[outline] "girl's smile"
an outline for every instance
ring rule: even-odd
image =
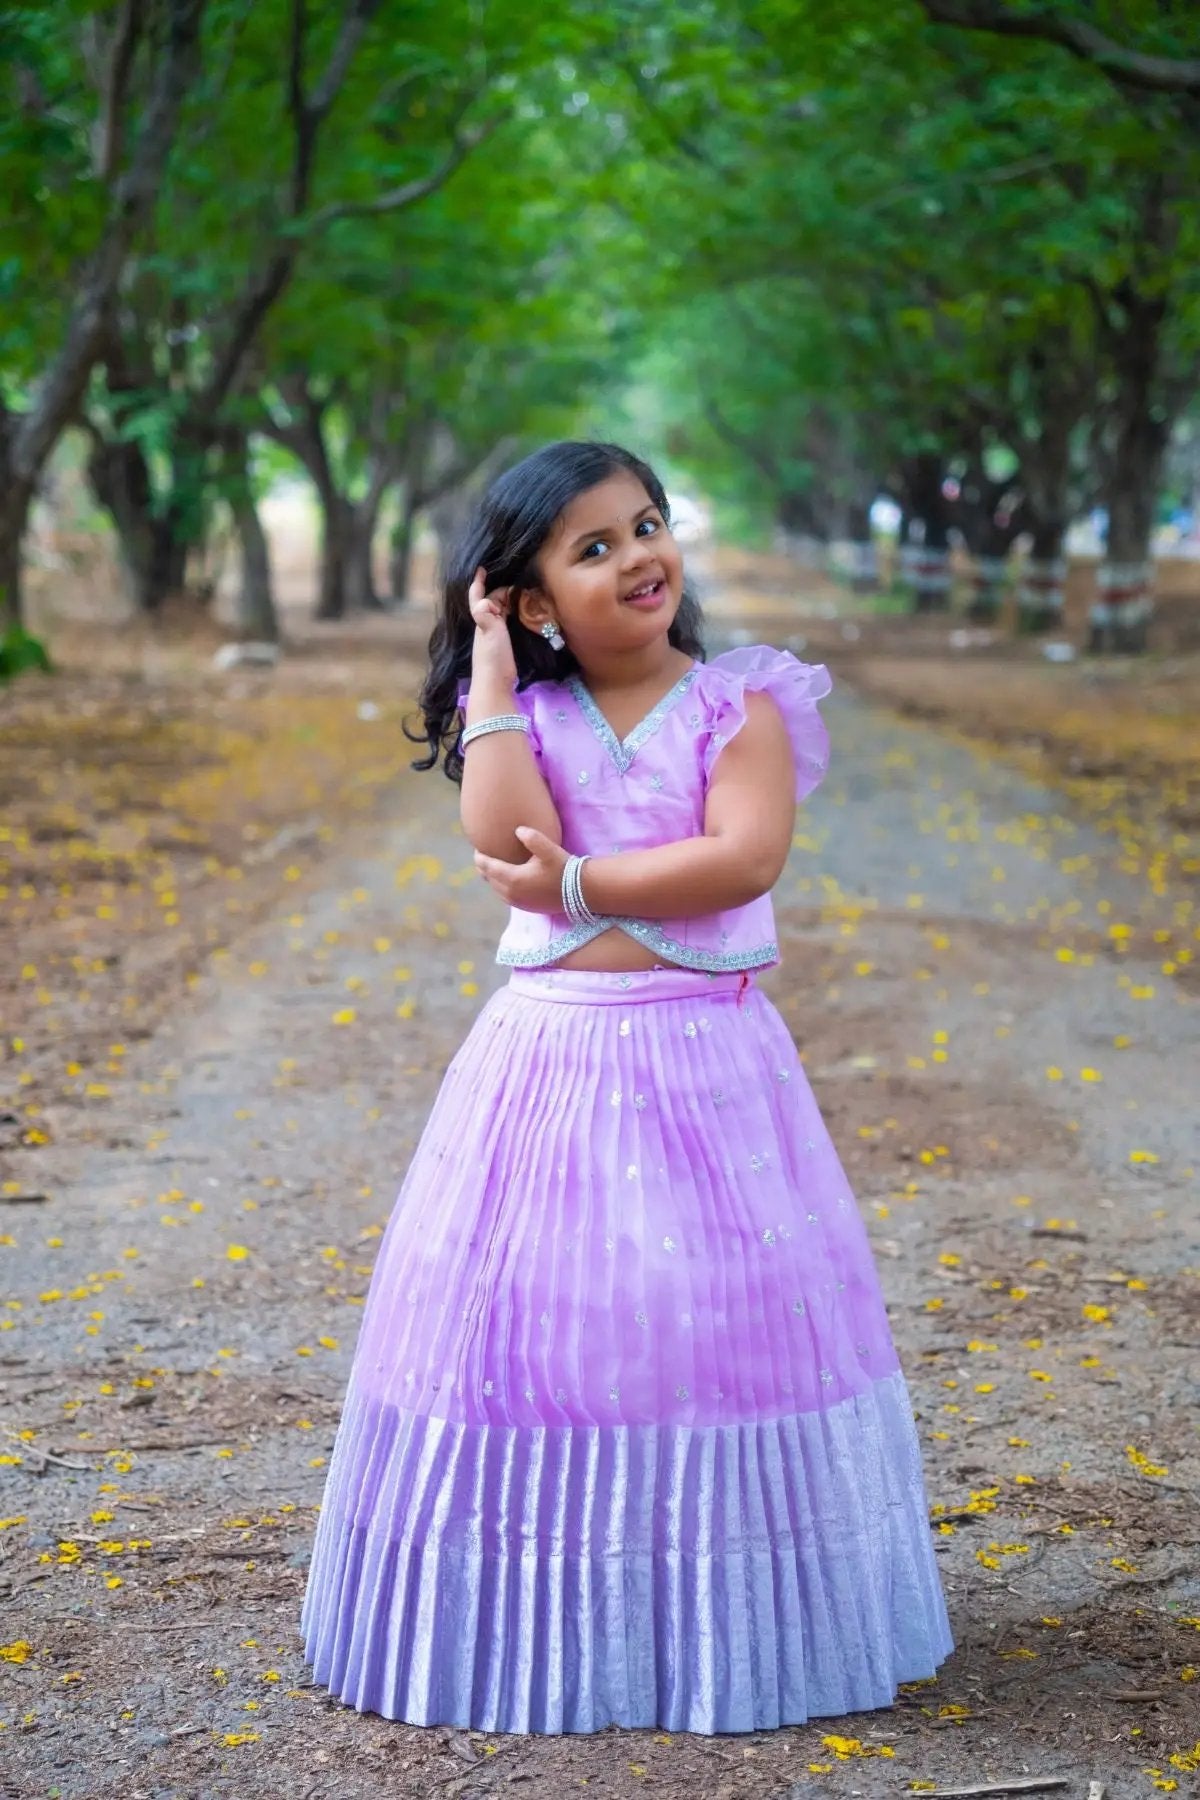
[[[649,582],[640,584],[635,590],[625,596],[625,604],[632,605],[643,611],[655,611],[664,604],[668,596],[666,583],[660,576]]]

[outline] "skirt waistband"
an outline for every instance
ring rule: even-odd
[[[740,999],[755,984],[752,971],[734,971],[715,974],[681,968],[664,968],[623,973],[553,969],[513,969],[507,986],[516,994],[548,1001],[572,1004],[633,1004],[699,996],[733,995]]]

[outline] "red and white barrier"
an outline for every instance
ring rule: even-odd
[[[973,561],[971,572],[972,596],[968,615],[974,619],[990,619],[995,617],[1001,606],[1008,574],[1008,559],[1003,557],[978,556]]]
[[[1018,616],[1021,629],[1027,631],[1051,630],[1062,623],[1067,567],[1065,558],[1050,559],[1027,558],[1022,568],[1018,589]]]
[[[1148,626],[1153,612],[1153,568],[1151,562],[1121,563],[1105,561],[1097,571],[1098,597],[1089,612],[1090,637],[1089,646],[1092,650],[1139,651],[1145,649]]]
[[[951,583],[950,554],[947,548],[935,548],[923,545],[904,544],[900,552],[900,576],[902,583],[914,591],[916,611],[935,611],[948,608]]]

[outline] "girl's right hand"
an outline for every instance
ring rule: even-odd
[[[510,680],[515,684],[517,673],[515,659],[507,623],[511,589],[498,589],[489,595],[485,590],[486,569],[479,567],[468,591],[469,609],[476,628],[472,661],[473,672]]]

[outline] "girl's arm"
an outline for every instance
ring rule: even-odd
[[[529,824],[558,846],[562,844],[562,827],[551,794],[539,770],[529,734],[514,729],[489,733],[475,740],[465,749],[459,813],[464,833],[475,850],[510,863],[525,863],[531,853],[514,834],[516,827]],[[513,681],[486,669],[472,676],[466,711],[468,726],[493,716],[518,712]]]
[[[781,715],[769,696],[747,694],[745,723],[718,755],[706,798],[704,835],[654,848],[589,859],[582,872],[583,898],[596,915],[654,918],[691,917],[736,908],[770,891],[786,863],[794,825],[796,778],[793,750]],[[527,834],[521,821],[522,866],[477,851],[476,866],[495,891],[512,906],[536,912],[560,911],[561,878],[566,859],[559,836],[552,841],[537,828]]]
[[[589,859],[581,874],[586,905],[596,914],[653,919],[700,916],[745,905],[771,890],[786,864],[794,827],[796,778],[792,746],[778,708],[766,694],[746,694],[746,723],[721,751],[714,766],[705,805],[704,835],[649,849]]]
[[[463,831],[477,853],[509,863],[524,864],[532,853],[514,834],[517,826],[532,826],[558,847],[562,842],[562,827],[552,798],[540,771],[530,734],[516,730],[503,730],[477,737],[464,751],[459,813]],[[478,569],[468,591],[468,605],[475,625],[471,678],[465,715],[467,727],[497,715],[509,715],[526,710],[515,698],[517,671],[507,623],[511,602],[510,589],[486,592],[486,569]]]

